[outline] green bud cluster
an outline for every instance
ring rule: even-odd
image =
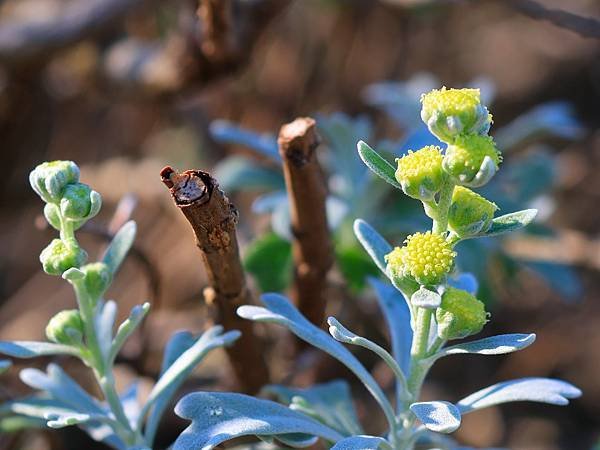
[[[441,294],[441,303],[435,310],[439,338],[445,340],[465,337],[480,331],[487,319],[483,303],[467,292],[447,286],[446,280],[453,268],[456,255],[454,247],[460,240],[484,235],[492,225],[498,206],[470,189],[485,185],[497,172],[502,161],[502,157],[493,139],[488,134],[493,118],[481,101],[480,91],[476,89],[448,89],[443,87],[424,94],[421,98],[422,107],[421,116],[431,133],[445,143],[447,147],[427,146],[415,151],[409,151],[397,161],[396,179],[405,194],[422,202],[426,213],[433,221],[432,230],[425,233],[416,233],[408,237],[403,247],[397,247],[386,256],[387,272],[397,287],[408,287],[409,295],[415,285],[420,292],[429,292],[431,299]]]
[[[458,186],[453,190],[452,201],[448,215],[448,227],[461,238],[470,237],[486,231],[490,228],[495,211],[499,208],[492,202],[466,187]]]
[[[63,310],[56,314],[49,322],[46,328],[46,336],[51,342],[67,345],[80,346],[82,343],[84,332],[84,325],[80,314],[78,310]]]
[[[480,332],[487,321],[487,314],[483,303],[469,293],[463,290],[451,287],[447,287],[443,293],[440,307],[437,309],[435,315],[438,326],[437,330],[438,336],[445,340],[460,339]]]
[[[40,261],[46,273],[53,275],[61,275],[68,269],[81,267],[87,259],[87,254],[79,245],[74,236],[73,232],[98,213],[101,206],[101,198],[99,193],[79,181],[80,171],[77,165],[71,161],[53,161],[38,165],[30,174],[29,178],[32,188],[46,204],[44,208],[44,215],[49,224],[60,232],[60,239],[55,239],[40,253]]]

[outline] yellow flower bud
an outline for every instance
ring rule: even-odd
[[[465,135],[457,137],[454,144],[448,146],[442,164],[444,169],[451,177],[458,184],[474,187],[482,186],[490,180],[497,170],[502,158],[500,153],[491,137],[478,135]]]
[[[430,131],[441,140],[447,143],[452,143],[460,134],[486,134],[489,130],[492,120],[491,116],[485,106],[481,104],[479,89],[448,89],[443,87],[439,90],[433,90],[427,94],[423,94],[421,98],[422,105],[421,118],[427,125]]]
[[[405,194],[413,198],[425,201],[432,200],[443,184],[445,176],[442,166],[443,157],[441,148],[436,146],[427,146],[415,152],[410,151],[404,156],[396,160],[398,165],[395,175]]]
[[[484,304],[472,295],[465,291],[448,286],[442,296],[442,302],[440,307],[436,311],[436,319],[438,326],[437,332],[439,337],[447,340],[463,338],[480,332],[487,321],[487,315]]]
[[[31,172],[29,177],[30,183],[35,192],[46,202],[58,202],[62,195],[64,188],[69,184],[78,182],[80,173],[77,165],[71,161],[53,161],[43,163],[39,165]]]
[[[450,229],[460,237],[466,237],[475,235],[479,233],[487,231],[491,225],[495,212],[498,208],[495,203],[491,202],[475,192],[467,188],[460,186],[456,186],[453,192],[452,201],[449,211],[448,222]]]
[[[66,186],[60,201],[60,211],[63,217],[75,221],[80,221],[89,219],[96,215],[99,211],[101,206],[101,199],[100,194],[92,190],[88,185],[81,183],[74,183]]]
[[[95,263],[91,263],[81,267],[81,271],[85,274],[84,283],[88,292],[92,298],[97,299],[103,295],[110,285],[112,281],[112,273],[107,265],[101,262],[97,262]]]
[[[456,254],[452,249],[451,244],[448,243],[442,235],[428,231],[425,233],[416,233],[408,237],[405,242],[405,246],[401,248],[396,248],[385,257],[388,264],[388,270],[392,273],[412,276],[420,285],[436,285],[443,281],[447,274],[451,271]]]
[[[49,322],[46,328],[46,335],[49,340],[53,342],[68,345],[74,345],[76,346],[81,345],[84,331],[84,325],[78,310],[65,310],[56,314]]]
[[[61,275],[67,270],[74,267],[79,267],[84,263],[87,258],[87,253],[75,243],[72,245],[68,245],[60,239],[55,239],[40,253],[40,262],[42,263],[44,271],[51,275]]]

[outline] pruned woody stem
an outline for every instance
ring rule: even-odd
[[[278,138],[278,145],[283,164],[285,182],[290,208],[292,234],[294,239],[292,243],[294,263],[294,282],[292,287],[291,296],[301,312],[315,325],[321,326],[325,318],[327,275],[333,264],[333,246],[326,216],[326,204],[327,190],[325,177],[317,159],[316,150],[320,142],[316,129],[315,120],[311,118],[298,118],[292,122],[282,126]]]
[[[239,252],[236,230],[238,212],[225,194],[219,189],[218,182],[206,172],[190,170],[180,173],[167,166],[161,172],[161,180],[169,189],[176,205],[182,212],[192,227],[196,238],[196,243],[201,252],[205,269],[208,275],[210,286],[205,289],[203,294],[207,305],[211,307],[215,321],[222,324],[226,330],[239,330],[242,334],[240,339],[226,350],[241,388],[246,392],[256,393],[270,379],[264,357],[263,344],[254,332],[252,323],[237,316],[236,310],[239,306],[253,303],[251,294],[247,287]]]

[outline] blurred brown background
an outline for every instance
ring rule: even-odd
[[[515,449],[588,449],[600,438],[600,207],[600,41],[521,13],[515,1],[391,1],[347,0],[244,1],[237,11],[242,32],[232,54],[218,49],[229,40],[214,32],[199,57],[190,50],[202,24],[195,18],[195,2],[56,0],[0,0],[0,160],[4,171],[0,181],[0,339],[41,339],[48,317],[73,303],[72,294],[62,281],[41,273],[37,255],[54,233],[40,224],[41,204],[28,185],[27,173],[43,160],[74,159],[82,168],[82,179],[104,195],[103,213],[81,234],[83,245],[100,253],[117,203],[125,194],[134,193],[138,202],[132,216],[139,224],[138,252],[130,258],[109,294],[119,301],[121,312],[149,297],[155,306],[143,332],[128,346],[119,366],[120,379],[155,376],[161,350],[170,332],[180,328],[202,330],[204,322],[200,294],[205,282],[189,228],[175,209],[157,174],[163,165],[209,169],[232,148],[219,147],[206,132],[211,119],[226,118],[258,131],[275,133],[281,124],[297,116],[323,112],[368,113],[375,121],[378,134],[397,134],[387,118],[365,104],[360,92],[370,83],[385,80],[406,80],[417,72],[429,71],[448,86],[460,86],[479,76],[489,77],[498,88],[493,110],[495,126],[499,127],[538,103],[556,99],[569,100],[586,129],[585,137],[560,151],[556,210],[549,221],[560,230],[551,243],[518,244],[515,252],[542,251],[550,258],[575,265],[585,289],[579,301],[568,303],[532,279],[517,290],[508,285],[492,312],[494,332],[536,331],[539,339],[533,347],[508,357],[443,360],[435,369],[425,395],[455,398],[498,380],[531,375],[561,377],[581,387],[585,395],[565,408],[520,404],[492,409],[467,417],[456,437],[471,446],[504,446]],[[81,448],[83,436],[65,429],[59,432],[31,432],[19,437],[0,437],[0,448]],[[544,6],[566,9],[581,16],[600,18],[600,3],[596,0],[543,0]],[[241,205],[240,240],[247,241],[257,221],[246,206],[251,198],[243,194],[235,200]],[[200,384],[212,382],[223,374],[227,386],[227,367],[220,355],[202,367]],[[12,396],[25,391],[14,371],[2,379],[0,395]],[[54,27],[85,19],[82,10],[94,8],[83,31]],[[52,23],[38,34],[20,25]]]

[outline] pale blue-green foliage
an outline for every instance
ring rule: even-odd
[[[21,370],[20,379],[38,393],[0,405],[0,430],[5,423],[11,426],[46,426],[52,428],[79,426],[93,438],[117,449],[138,450],[149,450],[152,446],[160,420],[184,381],[211,350],[232,344],[239,336],[239,331],[224,332],[222,327],[214,326],[198,337],[186,332],[175,333],[166,347],[160,377],[144,403],[140,403],[138,383],[134,382],[120,394],[116,391],[113,370],[116,357],[127,340],[139,326],[150,309],[149,303],[134,306],[126,319],[116,328],[117,302],[101,298],[132,246],[136,235],[136,224],[128,221],[116,234],[99,262],[93,265],[69,267],[61,276],[74,286],[84,333],[84,341],[76,340],[70,345],[48,342],[22,341],[0,341],[0,353],[15,358],[26,359],[43,356],[71,356],[79,358],[92,369],[105,399],[97,399],[88,393],[56,364],[49,364],[46,372],[31,368]],[[38,166],[31,177],[33,186],[38,194],[51,205],[60,203],[62,194],[78,180],[79,170],[72,161]],[[67,224],[62,212],[56,212],[53,219],[63,238],[77,249],[78,244],[73,233],[76,227]],[[7,370],[11,363],[3,359],[0,363],[0,372]],[[84,194],[91,190],[86,188]]]
[[[318,116],[318,128],[330,151],[320,152],[329,176],[330,197],[326,206],[331,227],[340,237],[336,245],[348,247],[346,227],[348,217],[364,217],[384,233],[395,238],[407,233],[427,226],[426,220],[412,201],[394,196],[393,204],[389,198],[390,190],[380,183],[374,183],[351,150],[358,139],[369,140],[373,133],[372,123],[365,117],[350,118],[339,112],[328,116]],[[573,109],[567,102],[555,101],[534,107],[494,133],[498,146],[505,154],[517,149],[527,148],[503,164],[502,170],[482,191],[483,195],[498,204],[502,211],[510,211],[524,205],[544,208],[535,227],[530,232],[553,233],[543,223],[553,209],[550,193],[557,177],[556,159],[546,146],[536,143],[550,141],[553,145],[582,138],[584,128],[574,115]],[[271,134],[259,134],[239,127],[227,121],[218,120],[211,124],[212,137],[218,142],[243,146],[255,151],[261,157],[253,159],[242,155],[226,158],[216,166],[215,175],[226,191],[255,190],[266,192],[256,199],[253,210],[259,214],[270,214],[272,230],[284,240],[291,240],[289,212],[275,136]],[[421,94],[439,86],[439,81],[430,73],[419,73],[404,82],[386,82],[376,83],[366,88],[363,95],[365,102],[385,112],[404,133],[400,141],[381,140],[375,147],[392,159],[424,146],[442,144],[419,118]],[[577,300],[582,290],[580,282],[571,266],[549,262],[517,260],[504,251],[499,240],[466,242],[457,262],[461,270],[475,273],[480,281],[483,300],[494,300],[494,286],[488,273],[494,269],[504,277],[510,277],[514,267],[531,270],[541,277],[566,299]],[[347,254],[340,251],[337,256],[345,276],[355,286],[361,287],[366,277],[373,274],[364,270],[344,271]],[[480,88],[483,103],[493,103],[496,89],[492,80],[482,77],[472,81],[471,85]],[[376,173],[390,175],[385,181],[400,189],[386,159],[372,159],[368,164]],[[259,240],[252,244],[253,259],[269,260],[271,250]],[[284,290],[280,282],[276,283],[249,268],[264,290]],[[281,264],[278,270],[289,271],[289,265]],[[280,276],[277,280],[291,280],[289,276]]]
[[[304,389],[270,386],[265,391],[274,395],[289,408],[285,413],[281,406],[269,401],[233,394],[196,393],[184,397],[176,407],[176,413],[183,418],[190,420],[191,424],[175,443],[174,449],[194,448],[209,449],[237,436],[254,435],[267,442],[278,440],[292,446],[301,447],[315,443],[308,437],[321,438],[333,449],[412,449],[417,445],[427,448],[461,448],[450,439],[440,439],[439,435],[452,433],[460,426],[462,415],[487,407],[513,401],[533,401],[557,405],[567,404],[569,399],[581,396],[579,389],[563,381],[543,378],[528,378],[500,383],[483,389],[465,398],[452,401],[447,399],[423,402],[418,401],[422,383],[431,366],[441,358],[459,354],[496,355],[511,353],[529,347],[535,340],[534,334],[507,334],[446,346],[446,341],[436,338],[436,322],[424,322],[422,312],[437,308],[440,304],[440,292],[399,280],[387,271],[385,256],[393,247],[368,223],[359,219],[353,224],[356,237],[379,269],[396,284],[392,286],[375,279],[370,280],[387,323],[392,350],[388,352],[385,348],[351,331],[333,317],[328,318],[329,335],[311,323],[282,295],[266,294],[261,297],[264,306],[241,306],[238,311],[239,316],[256,322],[271,323],[285,327],[299,338],[332,356],[353,372],[379,405],[389,427],[383,436],[365,436],[358,421],[345,382],[337,381]],[[368,371],[341,343],[363,347],[374,353],[390,368],[396,379],[395,402],[391,401]],[[496,218],[489,235],[495,235],[523,228],[535,217],[535,211],[525,210]],[[394,181],[383,158],[363,142],[357,146],[367,166],[386,181]],[[453,274],[448,283],[464,287],[474,294],[478,284],[472,274]],[[288,433],[295,433],[295,439],[281,439]],[[315,429],[315,420],[324,428]]]

